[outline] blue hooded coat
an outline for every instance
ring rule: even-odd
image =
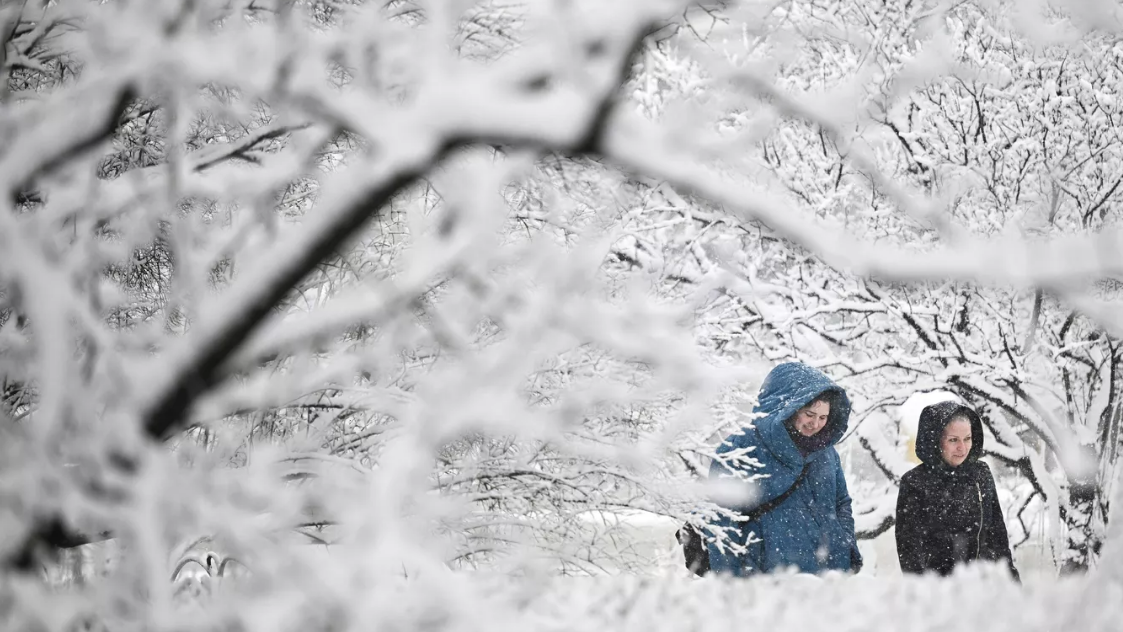
[[[791,487],[806,463],[808,470],[800,486],[783,502],[756,520],[745,522],[722,517],[714,524],[730,533],[735,542],[743,545],[751,532],[756,542],[749,544],[747,554],[737,555],[714,542],[707,543],[711,572],[745,576],[792,567],[807,573],[818,573],[829,570],[856,571],[862,563],[857,549],[851,503],[838,454],[834,446],[842,437],[847,427],[851,406],[845,391],[819,370],[798,362],[776,365],[762,384],[754,412],[759,414],[753,425],[727,438],[717,450],[709,475],[711,479],[729,477],[736,469],[747,475],[763,474],[767,477],[744,485],[757,487],[750,503],[727,507],[743,514],[782,494]],[[826,392],[831,392],[833,399],[827,423],[816,437],[825,432],[821,448],[804,455],[794,442],[785,424],[798,410]],[[748,456],[763,464],[763,469],[723,463],[721,455],[750,446],[756,447]]]

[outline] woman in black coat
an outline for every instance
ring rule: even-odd
[[[943,576],[949,575],[957,565],[977,560],[1004,561],[1015,579],[1019,577],[1013,562],[1003,515],[998,501],[994,479],[988,466],[979,459],[983,449],[982,421],[974,410],[953,402],[943,402],[926,407],[921,413],[916,444],[916,454],[922,463],[902,477],[897,504],[895,529],[898,555],[902,570],[907,573],[935,572]]]

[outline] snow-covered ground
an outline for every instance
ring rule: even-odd
[[[346,602],[347,617],[370,624],[362,629],[636,631],[743,629],[846,632],[908,629],[912,631],[971,630],[1034,632],[1076,630],[1082,632],[1117,631],[1123,608],[1123,585],[1094,575],[1063,580],[1031,581],[1019,585],[988,569],[974,567],[950,579],[923,577],[894,578],[788,575],[741,580],[717,578],[649,577],[627,574],[593,577],[505,577],[473,573],[429,575],[372,586],[364,599]],[[240,595],[215,593],[200,616],[222,619],[246,610]],[[298,611],[300,596],[294,595],[290,601],[270,600],[282,610]],[[326,611],[336,607],[328,591],[315,596]]]
[[[622,522],[622,537],[627,539],[629,545],[644,553],[651,562],[647,569],[650,575],[666,577],[690,576],[685,570],[682,550],[675,538],[675,532],[679,526],[677,522],[665,517],[638,513]],[[859,575],[864,578],[893,578],[902,576],[897,558],[894,529],[890,529],[876,538],[859,542],[865,563]],[[1056,572],[1048,551],[1042,544],[1030,542],[1015,550],[1015,560],[1020,572],[1026,576],[1040,577],[1044,579],[1055,577]]]
[[[364,547],[302,545],[289,551],[306,573],[300,576],[258,576],[209,577],[192,569],[191,585],[176,591],[177,603],[195,613],[191,629],[224,629],[229,622],[272,621],[281,629],[305,629],[295,624],[305,618],[310,625],[330,612],[365,624],[338,629],[527,630],[632,630],[645,632],[738,628],[810,631],[971,630],[1034,632],[1073,630],[1084,632],[1118,630],[1123,611],[1123,584],[1119,573],[1106,568],[1062,580],[1045,573],[1026,572],[1023,585],[1014,584],[996,567],[970,567],[949,579],[900,575],[892,545],[892,532],[861,543],[868,564],[858,576],[777,575],[743,580],[715,577],[695,578],[683,569],[681,551],[674,539],[675,522],[659,516],[635,514],[621,524],[621,544],[650,555],[650,571],[564,578],[543,567],[517,578],[484,571],[455,572],[434,564],[388,574],[372,568],[362,556],[380,557]],[[210,549],[201,545],[184,553],[204,558]]]
[[[587,585],[556,588],[537,605],[557,623],[573,629],[610,630],[713,629],[812,630],[974,630],[1030,632],[1036,630],[1118,630],[1123,592],[1118,584],[1098,583],[1088,578],[1058,582],[1029,582],[1022,586],[975,571],[952,580],[929,578],[887,579],[837,577],[821,579],[805,576],[777,577],[740,581],[658,579],[645,581],[630,576],[587,580]]]

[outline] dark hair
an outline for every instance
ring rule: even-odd
[[[947,426],[956,421],[962,421],[968,423],[969,425],[973,425],[972,417],[966,412],[959,410],[949,415],[943,425],[943,429],[946,430]]]
[[[804,408],[812,406],[817,403],[824,403],[833,406],[837,397],[835,392],[827,390],[821,393],[813,399],[799,408]]]
[[[791,427],[800,410],[813,406],[817,403],[825,403],[833,409],[837,394],[833,391],[828,390],[821,393],[811,400],[801,405],[785,420],[785,424],[789,427]]]

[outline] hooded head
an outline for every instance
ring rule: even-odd
[[[845,391],[819,370],[799,362],[789,362],[775,366],[761,385],[755,412],[761,415],[754,423],[770,450],[782,458],[797,463],[804,460],[804,456],[797,447],[787,424],[794,414],[820,396],[826,394],[831,401],[827,423],[815,436],[816,440],[808,443],[813,449],[802,450],[807,454],[837,443],[843,436],[847,428],[851,405]]]
[[[940,444],[943,431],[951,420],[956,417],[966,417],[971,423],[972,446],[964,464],[978,460],[982,455],[984,439],[981,418],[973,409],[955,402],[941,402],[924,407],[920,415],[916,443],[916,456],[924,463],[931,466],[947,467],[942,455]]]

